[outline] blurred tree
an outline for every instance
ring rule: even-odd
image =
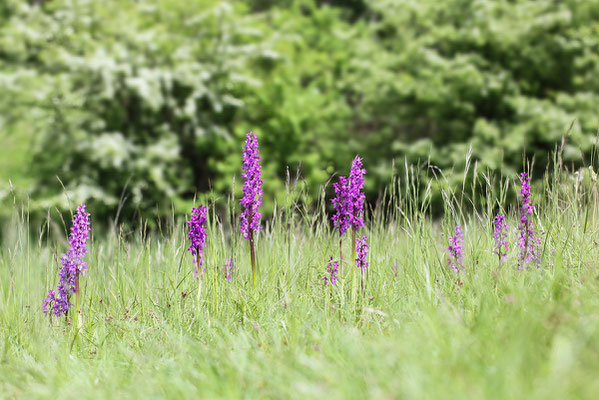
[[[464,165],[466,149],[472,144],[474,160],[478,160],[480,166],[513,174],[522,167],[522,155],[535,156],[541,168],[561,136],[567,134],[567,161],[578,163],[590,152],[598,122],[594,109],[599,105],[597,71],[599,67],[599,3],[572,1],[505,1],[451,0],[442,2],[377,0],[368,3],[374,16],[369,25],[377,51],[365,45],[366,52],[357,60],[376,60],[362,63],[344,78],[357,101],[354,132],[364,131],[368,137],[367,141],[378,149],[369,162],[381,164],[387,160],[407,157],[411,163],[429,157],[432,163],[443,168]]]
[[[31,194],[40,208],[66,204],[54,176],[58,175],[76,201],[93,202],[98,214],[112,215],[126,186],[125,218],[138,211],[159,215],[168,213],[173,200],[176,206],[211,188],[222,194],[230,190],[232,176],[239,175],[241,146],[245,132],[254,129],[258,134],[264,163],[265,199],[283,198],[287,169],[300,171],[306,191],[313,196],[335,172],[347,174],[351,158],[360,153],[368,170],[367,189],[372,199],[392,176],[392,164],[428,162],[444,169],[462,169],[469,148],[480,167],[512,175],[521,168],[524,156],[536,156],[537,166],[547,165],[548,153],[566,132],[565,161],[581,164],[594,147],[599,105],[599,3],[574,0],[555,1],[409,0],[304,0],[243,2],[154,0],[132,1],[55,0],[33,7],[18,0],[7,0],[0,7],[0,78],[6,93],[0,100],[3,121],[0,130],[16,132],[26,129],[38,135],[31,172],[37,178]],[[462,176],[449,173],[450,180],[457,182]]]
[[[251,77],[250,61],[272,56],[250,16],[240,16],[240,8],[223,2],[195,1],[120,2],[68,1],[49,2],[43,9],[14,5],[16,15],[2,29],[5,42],[0,45],[6,64],[14,66],[13,77],[19,81],[14,94],[24,100],[21,90],[28,85],[39,90],[29,102],[43,112],[39,145],[35,152],[33,172],[39,181],[34,194],[45,199],[44,206],[64,203],[54,175],[58,175],[78,201],[94,202],[97,208],[113,213],[123,189],[130,193],[127,211],[150,210],[168,214],[172,199],[193,196],[195,191],[207,191],[216,176],[210,163],[222,158],[230,147],[233,126],[244,97],[260,83]],[[25,77],[16,67],[29,64],[36,73]]]

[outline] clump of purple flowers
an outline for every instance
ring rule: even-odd
[[[333,185],[335,192],[335,196],[332,201],[335,212],[332,218],[333,225],[339,229],[340,237],[339,241],[340,251],[340,255],[341,273],[343,273],[343,267],[342,238],[345,232],[351,227],[352,229],[352,243],[355,244],[357,232],[359,228],[364,226],[364,208],[365,196],[363,192],[364,178],[366,171],[363,167],[361,158],[357,155],[352,162],[349,178],[342,176],[339,177],[339,181]],[[355,258],[355,248],[352,246],[352,258]]]
[[[520,253],[518,265],[519,270],[532,261],[537,267],[540,262],[540,256],[539,251],[540,239],[535,234],[534,227],[536,223],[528,218],[534,213],[534,207],[531,202],[530,183],[530,177],[526,172],[520,173],[520,182],[521,186],[520,193],[520,209],[519,240]]]
[[[227,258],[223,267],[223,273],[226,281],[230,282],[233,278],[236,268],[233,264],[232,259],[228,258]]]
[[[363,220],[365,196],[363,192],[364,178],[366,171],[363,167],[362,160],[358,155],[352,162],[348,184],[347,193],[347,197],[350,219],[350,223],[355,233],[359,228],[364,226],[364,218]]]
[[[49,290],[47,297],[42,301],[43,312],[47,314],[49,312],[57,316],[66,315],[72,303],[70,303],[70,299],[73,294],[79,295],[79,276],[84,275],[87,270],[87,264],[84,260],[85,255],[88,251],[86,248],[90,226],[89,218],[90,214],[85,211],[86,205],[82,204],[77,208],[77,212],[73,218],[73,223],[70,230],[69,242],[70,248],[60,259],[61,268],[59,274],[59,283],[56,290]]]
[[[357,253],[355,260],[356,265],[361,271],[361,284],[362,294],[364,291],[364,275],[369,265],[367,261],[368,253],[369,246],[367,242],[367,236],[363,236],[362,238],[357,240],[355,244],[355,249]]]
[[[252,270],[252,280],[253,286],[255,286],[256,274],[256,268],[254,244],[254,232],[260,229],[260,221],[261,215],[258,211],[258,207],[262,206],[262,194],[263,196],[260,160],[257,137],[253,132],[249,132],[246,136],[245,146],[243,152],[243,170],[242,174],[243,182],[243,196],[240,202],[243,208],[241,216],[240,230],[244,237],[250,241],[250,246]]]
[[[262,194],[263,196],[260,160],[257,135],[252,132],[247,133],[243,154],[243,170],[242,174],[243,182],[243,196],[240,200],[243,210],[241,216],[240,230],[245,239],[250,239],[254,232],[260,229],[260,225],[261,213],[258,212],[258,207],[262,206]]]
[[[339,269],[339,265],[337,261],[333,261],[333,257],[330,257],[326,269],[328,275],[323,278],[325,287],[329,282],[332,285],[336,285],[338,280],[337,275]]]
[[[494,226],[493,234],[495,243],[493,253],[497,255],[499,259],[499,268],[501,268],[502,259],[506,256],[509,248],[508,245],[508,234],[509,226],[507,222],[504,214],[498,213],[494,218],[493,222]]]
[[[334,226],[338,227],[340,236],[339,241],[339,245],[341,272],[343,275],[343,234],[349,229],[351,221],[351,214],[349,205],[348,188],[348,181],[346,177],[340,175],[338,183],[333,184],[335,192],[335,196],[332,200],[333,206],[335,210],[335,214],[331,218]]]
[[[457,273],[465,267],[463,267],[464,259],[464,255],[463,244],[464,240],[463,231],[460,225],[456,225],[455,230],[454,236],[449,236],[449,244],[448,249],[449,255],[448,262],[450,267]]]
[[[200,267],[204,265],[204,260],[203,251],[206,245],[207,231],[206,233],[207,213],[207,208],[201,204],[198,208],[192,208],[190,220],[187,222],[189,231],[188,232],[188,237],[191,243],[188,249],[192,254],[196,266],[195,273],[198,279],[200,279],[205,271],[205,268],[202,269],[200,274]]]
[[[355,260],[356,266],[362,270],[364,273],[370,264],[365,260],[367,259],[369,246],[367,242],[367,236],[364,236],[356,241],[356,248],[357,256]]]
[[[350,226],[351,222],[351,214],[349,204],[348,181],[346,177],[340,175],[338,183],[333,184],[335,192],[335,197],[331,200],[336,213],[331,218],[334,226],[338,227],[340,236],[343,236],[344,234]]]
[[[364,226],[364,221],[363,217],[364,213],[364,208],[365,196],[363,192],[364,178],[366,171],[362,166],[362,159],[357,155],[352,162],[348,184],[348,199],[350,218],[350,223],[352,227],[352,242],[357,244],[356,239],[357,233],[359,228]],[[352,258],[355,258],[355,248],[352,248]]]

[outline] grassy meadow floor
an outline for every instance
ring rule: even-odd
[[[360,294],[357,271],[346,263],[344,281],[331,291],[321,283],[328,257],[338,255],[338,238],[321,216],[269,221],[257,240],[259,275],[257,287],[251,288],[248,243],[228,234],[228,226],[212,221],[207,252],[207,267],[200,305],[183,224],[169,224],[160,233],[145,236],[141,228],[91,238],[88,272],[82,279],[84,321],[77,336],[64,319],[48,321],[41,311],[41,300],[56,283],[57,260],[66,247],[64,227],[26,234],[26,216],[20,213],[6,229],[5,243],[0,250],[0,398],[281,398],[516,399],[595,399],[599,390],[599,220],[595,223],[583,207],[570,198],[571,203],[547,200],[539,208],[538,222],[543,231],[543,262],[541,268],[517,271],[517,252],[512,249],[500,273],[496,275],[497,259],[491,252],[493,243],[489,216],[449,218],[434,223],[414,210],[412,217],[390,222],[375,213],[363,232],[369,236],[370,262],[364,296]],[[466,272],[459,287],[455,273],[447,268],[446,239],[457,220],[465,221]],[[233,257],[239,273],[228,283],[213,268],[222,266],[228,257]],[[514,248],[517,222],[511,212],[509,241]],[[345,238],[346,261],[352,252]]]

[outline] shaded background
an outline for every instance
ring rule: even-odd
[[[236,191],[240,192],[241,149],[246,131],[258,133],[263,161],[266,213],[272,210],[275,201],[284,202],[287,173],[304,194],[302,201],[311,204],[332,175],[348,173],[350,160],[358,153],[366,160],[368,197],[372,202],[405,164],[434,165],[444,170],[452,183],[460,181],[468,150],[480,169],[511,176],[521,169],[525,158],[534,158],[536,171],[542,172],[554,148],[565,134],[564,160],[574,168],[590,163],[599,119],[599,2],[578,0],[533,1],[419,0],[260,1],[164,0],[3,0],[0,4],[0,201],[10,204],[15,197],[28,200],[32,213],[68,209],[70,203],[87,202],[96,220],[114,218],[120,199],[124,199],[121,220],[186,213],[196,194],[210,193],[222,203],[237,176]],[[8,215],[10,207],[1,207],[0,217]]]

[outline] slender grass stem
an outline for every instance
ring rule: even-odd
[[[200,262],[200,255],[199,251],[200,250],[196,251],[196,264],[197,268],[198,288],[197,298],[198,306],[199,307],[201,303],[202,282],[202,274]]]
[[[255,257],[254,238],[254,234],[253,229],[250,228],[249,231],[250,254],[251,258],[252,274],[252,287],[255,287],[256,283],[256,262]]]
[[[351,262],[352,264],[355,263],[356,249],[356,241],[357,231],[354,227],[352,230],[352,258]]]
[[[340,277],[343,278],[343,270],[344,272],[343,265],[343,236],[340,236],[339,241],[339,245],[340,263],[339,261],[340,269]]]
[[[78,271],[75,275],[75,287],[76,307],[75,320],[74,327],[78,330],[80,327],[80,322],[82,325],[82,320],[80,320],[81,309],[80,292],[79,274]]]

